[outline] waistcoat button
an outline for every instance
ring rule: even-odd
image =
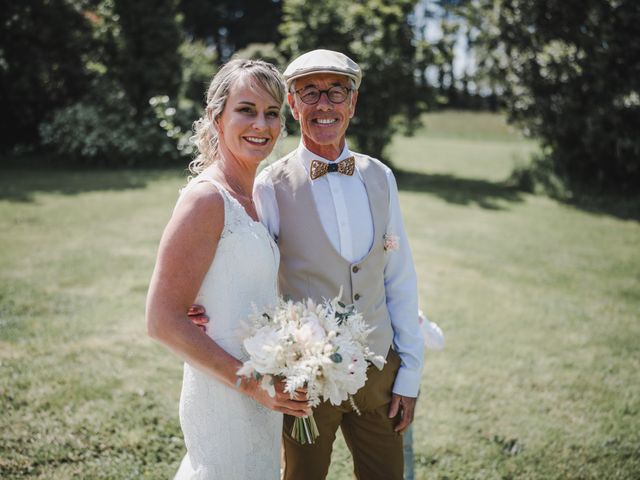
[[[354,298],[355,302],[356,301],[360,299],[360,294],[356,293],[353,298]]]
[[[357,266],[353,266],[352,271],[354,272],[352,273],[357,273],[359,271],[359,267]]]

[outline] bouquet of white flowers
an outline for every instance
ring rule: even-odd
[[[352,397],[366,382],[367,361],[375,360],[384,363],[384,358],[377,356],[369,349],[366,340],[372,329],[367,327],[361,314],[351,305],[346,305],[340,301],[342,290],[337,298],[317,304],[311,299],[301,302],[279,300],[278,305],[266,312],[255,312],[250,316],[249,336],[242,342],[249,358],[239,370],[237,375],[257,378],[263,387],[275,396],[274,377],[284,378],[286,392],[293,397],[297,389],[306,388],[310,407],[315,407],[324,399],[336,406],[349,398],[355,411],[359,413]],[[313,416],[295,419],[292,436],[302,444],[313,443],[319,434]]]

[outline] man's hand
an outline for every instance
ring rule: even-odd
[[[415,407],[417,398],[403,396],[396,394],[392,394],[392,397],[388,415],[390,419],[400,415],[400,418],[394,429],[397,433],[401,433],[409,427],[413,420]]]
[[[206,332],[206,326],[209,321],[209,317],[206,315],[206,311],[203,306],[194,304],[189,309],[187,313],[190,320],[199,328],[204,332]]]

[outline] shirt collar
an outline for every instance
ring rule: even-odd
[[[297,155],[308,174],[310,171],[311,160],[317,160],[321,161],[325,163],[333,163],[338,162],[352,155],[349,149],[348,144],[345,139],[345,144],[343,149],[341,153],[337,159],[333,161],[324,158],[318,155],[313,153],[304,146],[302,139],[301,138],[297,151]]]

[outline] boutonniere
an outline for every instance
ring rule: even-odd
[[[399,237],[396,235],[388,233],[384,235],[383,240],[383,246],[385,251],[395,251],[399,249]]]

